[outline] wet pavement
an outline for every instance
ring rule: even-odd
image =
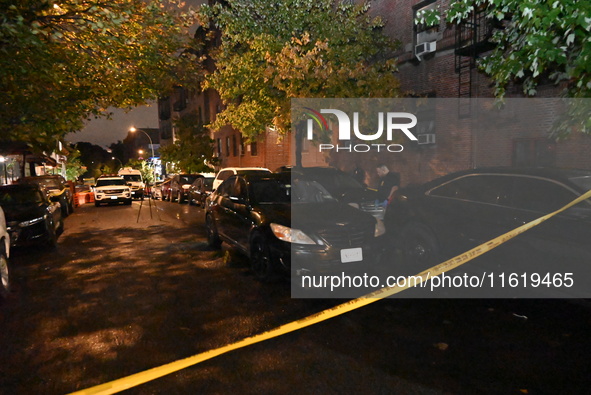
[[[288,283],[261,284],[253,278],[243,257],[224,249],[220,252],[206,248],[202,209],[185,204],[146,201],[128,206],[79,207],[66,221],[66,229],[55,252],[32,248],[13,250],[14,293],[0,305],[0,394],[59,394],[87,388],[234,342],[344,302],[340,300],[291,300]],[[376,302],[364,308],[290,334],[223,355],[127,391],[136,394],[223,394],[238,393],[325,394],[358,393],[379,394],[508,393],[586,393],[591,381],[591,371],[587,363],[590,348],[591,311],[586,301],[538,300],[497,300],[395,299]]]

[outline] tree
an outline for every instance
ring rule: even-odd
[[[78,180],[79,176],[83,174],[87,170],[80,159],[81,155],[80,151],[74,147],[70,147],[69,154],[67,158],[66,167],[66,179],[69,181],[74,181]]]
[[[180,52],[189,46],[188,26],[194,22],[193,11],[185,13],[169,11],[175,0],[50,0],[0,0],[2,15],[0,22],[0,89],[3,94],[0,100],[0,133],[9,139],[26,141],[42,149],[54,149],[56,141],[68,133],[80,129],[85,119],[92,116],[104,116],[107,107],[126,108],[143,104],[158,97],[159,93],[167,90],[175,83],[188,84],[199,76],[198,64],[191,51]]]
[[[208,165],[214,165],[218,161],[213,155],[214,152],[213,147],[214,141],[210,138],[209,133],[204,127],[202,122],[195,113],[190,113],[175,121],[175,125],[178,131],[177,140],[172,144],[167,145],[160,148],[160,152],[162,161],[172,163],[183,172],[191,173],[210,172],[214,170]]]
[[[246,140],[253,140],[270,126],[282,134],[290,130],[290,99],[306,97],[389,97],[398,96],[399,83],[394,74],[396,67],[392,54],[396,44],[382,33],[383,21],[368,16],[369,2],[359,5],[332,0],[288,0],[277,2],[262,0],[231,0],[209,7],[202,7],[202,25],[213,24],[221,33],[221,45],[212,55],[218,69],[206,77],[205,87],[217,90],[226,106],[211,126],[216,129],[228,124],[241,131]]]
[[[502,27],[495,30],[492,40],[497,45],[492,52],[479,60],[480,68],[491,77],[495,84],[495,94],[499,99],[504,97],[507,85],[511,82],[522,83],[524,95],[529,96],[536,96],[538,84],[543,81],[565,84],[565,95],[574,98],[582,98],[591,97],[591,2],[583,0],[452,0],[444,18],[451,23],[460,23],[467,20],[475,8],[484,8],[488,19],[499,21]],[[439,22],[439,10],[434,10],[419,16],[419,21],[432,25]]]

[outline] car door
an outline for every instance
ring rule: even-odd
[[[526,265],[528,270],[539,270],[542,266],[545,270],[562,271],[567,266],[577,265],[582,262],[591,262],[591,205],[587,200],[570,209],[557,215],[519,236],[519,245],[522,250],[520,264]],[[535,177],[521,177],[514,180],[511,204],[514,208],[515,217],[520,224],[524,224],[555,211],[575,199],[579,194],[563,184],[550,179]]]
[[[220,187],[220,215],[221,228],[218,226],[218,232],[230,240],[236,246],[245,251],[248,250],[248,236],[251,222],[249,218],[249,208],[247,186],[246,182],[243,177],[234,176],[227,179]]]
[[[514,222],[507,213],[504,203],[511,186],[511,180],[501,175],[468,174],[447,182],[428,191],[429,198],[424,205],[426,212],[424,216],[428,218],[431,225],[435,231],[443,249],[449,256],[461,253],[493,238],[512,228]]]

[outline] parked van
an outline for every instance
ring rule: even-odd
[[[126,167],[119,170],[118,175],[124,178],[126,182],[131,188],[131,194],[132,198],[144,199],[143,198],[145,191],[145,184],[142,177],[140,170],[133,169],[129,167]]]

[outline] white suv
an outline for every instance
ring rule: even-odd
[[[93,188],[93,192],[95,201],[95,206],[98,206],[102,203],[116,203],[123,202],[128,205],[131,205],[132,201],[131,192],[131,188],[123,177],[113,176],[111,177],[99,177],[96,182]]]
[[[231,167],[227,168],[224,168],[219,171],[216,176],[213,182],[212,191],[215,191],[223,181],[236,174],[241,175],[248,173],[264,172],[268,173],[272,172],[269,169],[260,167]]]

